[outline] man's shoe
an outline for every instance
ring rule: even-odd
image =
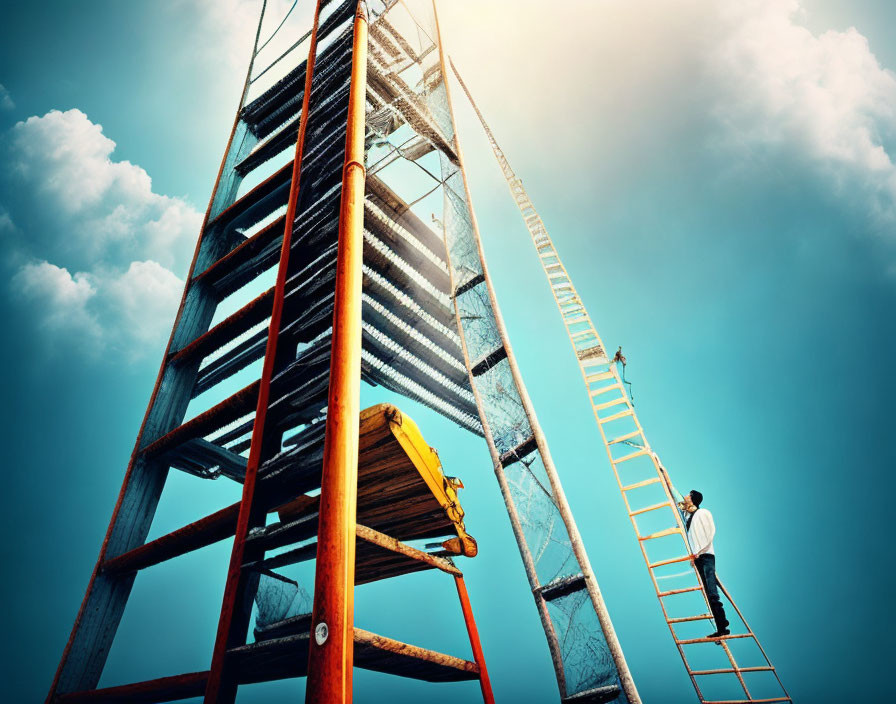
[[[716,631],[706,637],[711,639],[718,638],[729,635],[730,631],[727,627]]]

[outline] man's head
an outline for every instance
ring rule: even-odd
[[[697,510],[703,501],[703,494],[697,490],[691,490],[685,498],[686,509],[692,512]]]

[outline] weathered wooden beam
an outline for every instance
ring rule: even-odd
[[[238,502],[221,510],[116,557],[105,561],[102,565],[101,572],[108,574],[134,572],[212,544],[233,535],[235,530],[239,509]]]
[[[357,523],[356,528],[357,537],[382,548],[405,556],[424,563],[442,571],[457,576],[462,576],[462,572],[446,559],[426,553],[399,541],[385,534]]]
[[[175,364],[184,362],[185,360],[200,361],[220,347],[265,320],[270,314],[273,297],[273,287],[252,300],[234,313],[200,336],[195,339],[185,347],[171,355],[170,361]]]
[[[134,574],[106,575],[100,573],[100,567],[107,560],[142,545],[148,534],[168,473],[167,464],[146,458],[141,451],[181,422],[188,406],[198,364],[173,366],[166,363],[169,353],[202,334],[210,325],[217,302],[212,290],[201,283],[190,284],[194,273],[204,269],[219,256],[226,245],[226,237],[207,228],[209,220],[232,201],[241,178],[233,172],[233,164],[241,160],[255,142],[247,135],[237,112],[207,208],[172,331],[110,522],[103,544],[47,697],[48,703],[62,693],[93,689],[98,683],[134,581]],[[239,106],[245,101],[252,69],[251,60]],[[256,34],[256,47],[261,26],[260,21]]]
[[[202,696],[205,690],[209,672],[205,671],[166,677],[125,685],[65,694],[58,698],[59,704],[85,704],[97,702],[154,704]]]
[[[169,450],[190,439],[203,436],[235,420],[251,411],[258,396],[260,381],[255,381],[213,407],[169,432],[145,448],[144,453],[147,457],[157,456]]]
[[[375,634],[356,627],[354,631],[354,642],[360,646],[365,646],[389,653],[426,662],[472,675],[471,679],[479,676],[479,667],[474,663],[452,656],[405,643],[397,640]],[[384,668],[380,671],[402,674],[401,667],[396,663],[394,667]]]

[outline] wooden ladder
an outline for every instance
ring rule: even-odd
[[[721,588],[742,621],[743,631],[718,638],[686,637],[675,630],[712,619],[709,602],[692,556],[681,514],[673,497],[673,489],[667,473],[648,443],[615,362],[610,360],[602,341],[543,223],[520,180],[515,174],[452,61],[452,70],[480,120],[516,203],[525,221],[574,350],[597,424],[666,622],[699,699],[704,704],[737,704],[749,702],[792,702],[759,641],[726,590]],[[706,698],[697,679],[711,676],[734,675],[744,698]],[[696,646],[715,643],[724,651],[728,666],[702,669],[692,666],[686,654],[686,646]],[[756,698],[751,692],[744,673],[771,672],[779,690],[778,696]],[[706,611],[671,617],[669,602],[676,596],[699,593]],[[762,656],[757,666],[739,666],[729,642],[751,639]],[[659,585],[662,580],[688,578],[687,586],[667,589]],[[649,546],[663,542],[662,557],[653,556]],[[644,534],[638,520],[661,526]],[[666,574],[677,567],[685,567],[685,572]],[[651,493],[655,495],[651,501],[638,500]],[[667,515],[665,522],[656,518]]]

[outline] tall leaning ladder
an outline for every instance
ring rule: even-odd
[[[520,179],[515,174],[452,61],[453,72],[480,121],[531,236],[576,356],[598,427],[668,627],[699,699],[704,704],[736,704],[752,702],[788,702],[792,701],[758,639],[723,585],[722,590],[743,623],[743,631],[718,638],[686,637],[675,630],[686,625],[712,621],[709,603],[690,550],[682,517],[673,497],[677,493],[657,455],[650,447],[619,373],[616,362],[607,356],[603,343]],[[744,698],[707,699],[700,687],[698,677],[734,675]],[[689,660],[685,646],[716,643],[724,652],[727,666],[700,669]],[[669,599],[680,595],[700,592],[707,612],[673,617]],[[744,675],[760,672],[771,673],[780,691],[775,696],[753,695]],[[739,665],[729,641],[750,639],[761,656],[761,665],[747,666]],[[639,520],[665,514],[674,518],[674,525],[642,535]],[[664,589],[660,581],[691,577],[691,587]],[[631,497],[650,489],[659,492],[654,503],[642,505]],[[664,540],[664,558],[658,559],[650,554],[649,545]],[[666,574],[676,565],[688,567],[685,572]],[[669,539],[676,544],[670,551]]]

